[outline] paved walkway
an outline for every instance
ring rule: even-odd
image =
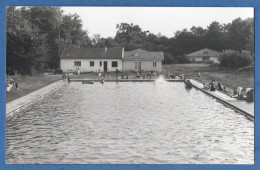
[[[232,106],[238,110],[239,110],[253,118],[254,118],[254,102],[250,103],[243,100],[237,100],[236,98],[232,98],[229,96],[218,91],[203,90],[203,84],[200,83],[194,80],[191,80],[192,84],[196,87],[200,89],[206,93],[211,95],[215,97],[223,102],[228,105]]]
[[[6,104],[6,113],[7,115],[13,112],[18,110],[22,107],[27,105],[41,97],[52,91],[57,89],[66,84],[66,82],[64,81],[58,81],[49,85],[37,90],[22,97],[12,101]]]

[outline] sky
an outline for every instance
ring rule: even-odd
[[[83,25],[83,29],[88,31],[90,37],[93,37],[94,34],[99,34],[105,38],[110,37],[114,37],[116,34],[116,25],[123,22],[131,24],[139,25],[142,30],[147,30],[157,35],[158,33],[167,37],[173,37],[176,31],[185,29],[185,28],[189,29],[193,26],[200,26],[207,29],[211,22],[216,21],[222,24],[230,23],[235,19],[239,17],[243,19],[250,18],[254,17],[254,9],[246,7],[241,8],[221,7],[196,7],[198,8],[192,7],[61,7],[65,14],[78,14],[82,20]]]

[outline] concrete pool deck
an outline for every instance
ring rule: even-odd
[[[229,96],[218,91],[213,91],[201,89],[203,88],[203,84],[198,82],[194,80],[191,80],[192,83],[194,87],[213,97],[214,97],[220,101],[224,104],[235,109],[239,111],[245,115],[252,119],[254,119],[254,102],[247,102],[243,100],[237,100],[236,98],[232,98]]]
[[[53,91],[58,89],[67,83],[66,81],[60,81],[62,80],[58,81],[57,81],[51,84],[37,90],[22,97],[12,101],[6,104],[6,115],[7,115],[16,111],[18,111],[23,107],[28,105],[40,98]]]

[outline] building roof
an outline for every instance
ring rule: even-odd
[[[65,48],[61,55],[61,59],[122,59],[123,48],[119,47],[107,48],[80,48],[72,47],[70,48]]]
[[[129,51],[125,51],[123,60],[129,60],[127,61],[136,60],[144,61],[151,60],[164,60],[164,57],[163,52],[145,51],[147,50],[139,49],[135,49],[137,50]]]
[[[222,54],[221,53],[210,49],[205,48],[205,49],[200,50],[186,55],[186,56],[191,57],[201,57],[205,56],[214,57],[218,57]]]

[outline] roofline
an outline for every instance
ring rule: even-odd
[[[134,59],[129,58],[125,59],[125,58],[121,60],[126,61],[162,61],[165,59],[140,59],[132,58]]]
[[[200,50],[187,54],[184,55],[186,56],[193,57],[188,55],[191,55],[197,52],[204,50],[210,50],[221,54],[221,52],[214,50],[206,48]]]

